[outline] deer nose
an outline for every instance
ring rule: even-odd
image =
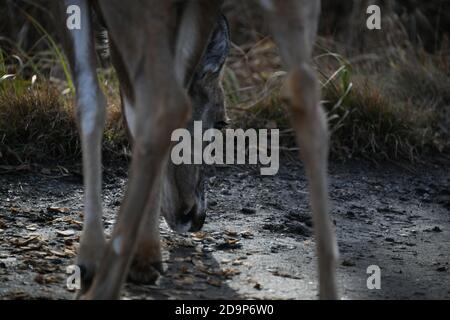
[[[204,223],[206,215],[204,208],[202,208],[196,204],[193,205],[193,206],[188,209],[184,211],[179,220],[179,222],[181,225],[182,229],[186,229],[189,225],[188,230],[190,232],[195,232],[201,230],[202,227]]]

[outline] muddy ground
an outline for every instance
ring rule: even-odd
[[[166,273],[155,285],[137,285],[127,284],[123,296],[127,299],[237,299],[316,299],[315,255],[305,181],[301,165],[287,162],[275,177],[261,177],[257,168],[241,167],[222,167],[209,169],[207,182],[208,216],[202,232],[188,235],[176,235],[161,222]],[[340,290],[344,299],[450,299],[450,160],[435,164],[417,165],[406,169],[392,164],[376,165],[360,162],[330,165],[331,195],[333,204],[332,217],[335,223],[340,247],[339,274]],[[74,171],[67,172],[64,168],[15,168],[1,167],[0,172],[0,299],[55,299],[72,298],[74,294],[66,288],[66,267],[73,263],[82,222],[82,177]],[[125,170],[120,168],[106,169],[104,186],[105,224],[110,232],[118,208],[126,179]],[[369,265],[378,265],[381,269],[381,290],[368,290],[366,269]]]

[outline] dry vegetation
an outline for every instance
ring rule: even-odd
[[[415,10],[398,5],[396,1],[380,1],[383,9],[383,32],[365,30],[365,1],[355,2],[353,7],[347,3],[339,4],[324,0],[324,10],[319,41],[316,46],[314,62],[322,83],[323,103],[327,111],[332,134],[331,138],[332,158],[362,157],[373,160],[392,160],[415,161],[427,156],[448,154],[450,150],[450,55],[447,29],[443,28],[450,20],[444,8],[449,8],[450,3],[436,1],[420,6],[417,1]],[[295,149],[287,115],[279,95],[283,75],[276,49],[251,5],[244,6],[234,17],[230,7],[232,23],[241,35],[240,42],[234,46],[225,75],[225,86],[229,102],[229,113],[237,126],[252,127],[277,127],[282,129],[284,146],[290,150]],[[254,26],[253,32],[246,32],[241,29],[250,20]],[[407,26],[415,25],[413,31]],[[415,1],[404,1],[404,5]]]
[[[332,158],[361,157],[376,160],[416,161],[426,156],[448,155],[450,151],[450,52],[448,37],[448,1],[435,0],[424,4],[411,0],[400,6],[396,1],[378,1],[383,7],[383,31],[369,31],[360,26],[365,26],[364,0],[352,6],[325,1],[320,36],[315,52],[314,62],[322,83],[323,103],[327,110],[332,134]],[[8,1],[0,7],[2,16],[8,17],[11,12],[20,17],[21,23],[4,19],[0,25],[0,31],[4,36],[0,37],[0,164],[10,164],[52,161],[65,162],[79,159],[80,151],[73,109],[73,96],[64,75],[65,63],[54,43],[55,36],[45,32],[52,28],[48,22],[36,21],[30,16],[40,17],[49,14],[31,1],[23,1],[24,5],[19,9],[14,5],[17,1]],[[232,27],[233,48],[224,73],[224,86],[232,125],[237,127],[280,128],[284,150],[295,150],[292,133],[279,92],[284,76],[276,48],[266,31],[260,14],[249,1],[237,7],[226,1],[225,10]],[[110,107],[104,147],[105,159],[115,159],[122,156],[127,145],[121,118],[115,77],[111,71],[102,71],[100,75],[101,83],[108,94]],[[23,15],[23,11],[29,12],[31,16]]]

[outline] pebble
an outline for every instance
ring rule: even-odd
[[[256,213],[256,209],[248,207],[243,207],[241,210],[242,213],[247,214],[254,214]]]

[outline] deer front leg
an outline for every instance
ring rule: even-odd
[[[111,299],[119,297],[121,287],[127,275],[138,241],[141,229],[145,222],[145,214],[149,211],[153,222],[157,221],[158,211],[150,209],[155,207],[155,199],[158,195],[160,187],[158,183],[165,166],[171,143],[170,138],[173,130],[185,126],[191,111],[190,102],[177,79],[173,67],[174,60],[170,45],[170,34],[168,24],[172,7],[170,2],[156,0],[140,2],[140,6],[124,6],[121,0],[99,1],[104,17],[112,38],[122,59],[125,69],[130,80],[130,87],[133,94],[136,113],[132,160],[127,188],[112,235],[95,278],[91,287],[84,297],[92,299]]]
[[[149,201],[144,213],[143,222],[139,232],[139,236],[137,240],[136,248],[130,267],[128,274],[128,280],[135,283],[148,284],[154,284],[160,275],[164,272],[163,268],[160,235],[159,229],[161,180],[160,177],[155,184],[154,193]]]
[[[316,33],[320,9],[320,1],[314,0],[291,0],[277,1],[261,0],[262,4],[268,13],[274,37],[279,47],[284,62],[289,70],[289,74],[284,89],[292,120],[309,184],[310,200],[312,209],[319,268],[319,294],[321,299],[338,299],[335,270],[338,251],[333,227],[328,215],[329,205],[327,182],[328,135],[326,116],[320,104],[320,90],[318,81],[310,63],[312,51]]]
[[[154,219],[158,218],[158,211],[148,210],[155,207],[155,198],[158,194],[159,188],[158,182],[167,160],[167,155],[170,145],[170,136],[172,131],[179,127],[183,127],[187,121],[190,109],[187,97],[179,90],[172,90],[169,96],[167,91],[170,86],[168,82],[166,89],[152,88],[150,83],[155,83],[154,79],[141,85],[138,90],[146,99],[137,98],[138,122],[136,139],[133,146],[133,156],[129,180],[125,198],[119,212],[118,219],[100,267],[91,288],[85,297],[93,299],[109,299],[118,298],[122,284],[127,274],[128,269],[133,257],[140,233],[146,219]],[[147,107],[150,101],[155,105],[149,110],[139,111]],[[161,95],[148,95],[143,92],[150,91],[154,93],[158,91]],[[157,233],[157,223],[153,222]],[[145,217],[146,212],[152,215]]]
[[[163,271],[159,230],[159,215],[160,209],[159,192],[150,200],[150,204],[145,210],[142,223],[137,241],[136,251],[133,258],[128,274],[128,280],[137,283],[146,283],[150,284],[155,282]],[[123,59],[114,42],[110,40],[112,61],[118,76],[121,88],[122,109],[129,137],[133,145],[137,135],[137,124],[136,105],[132,85]],[[160,181],[155,184],[160,185]]]
[[[183,4],[177,35],[175,39],[174,65],[175,73],[179,83],[187,87],[190,82],[195,69],[204,52],[219,16],[219,2],[215,0],[203,0],[201,1],[188,1]],[[161,256],[159,229],[159,220],[160,204],[159,195],[150,201],[151,206],[147,207],[137,242],[137,247],[128,274],[128,279],[133,282],[140,283],[154,283],[163,271]],[[132,140],[137,139],[136,131],[137,125],[136,108],[130,82],[126,70],[125,64],[114,42],[111,40],[113,62],[121,83],[122,105],[128,129]],[[156,184],[161,185],[161,180]],[[202,85],[198,82],[197,86]]]
[[[82,146],[84,193],[84,223],[76,263],[80,266],[82,273],[82,293],[89,287],[102,256],[106,243],[102,221],[101,187],[102,183],[101,152],[101,144],[105,118],[106,101],[99,86],[96,71],[96,57],[93,45],[94,41],[92,36],[90,11],[87,0],[67,0],[61,5],[64,13],[67,6],[72,5],[78,5],[80,9],[82,25],[81,29],[67,30],[65,34],[65,51],[69,58],[76,88],[76,115]]]

